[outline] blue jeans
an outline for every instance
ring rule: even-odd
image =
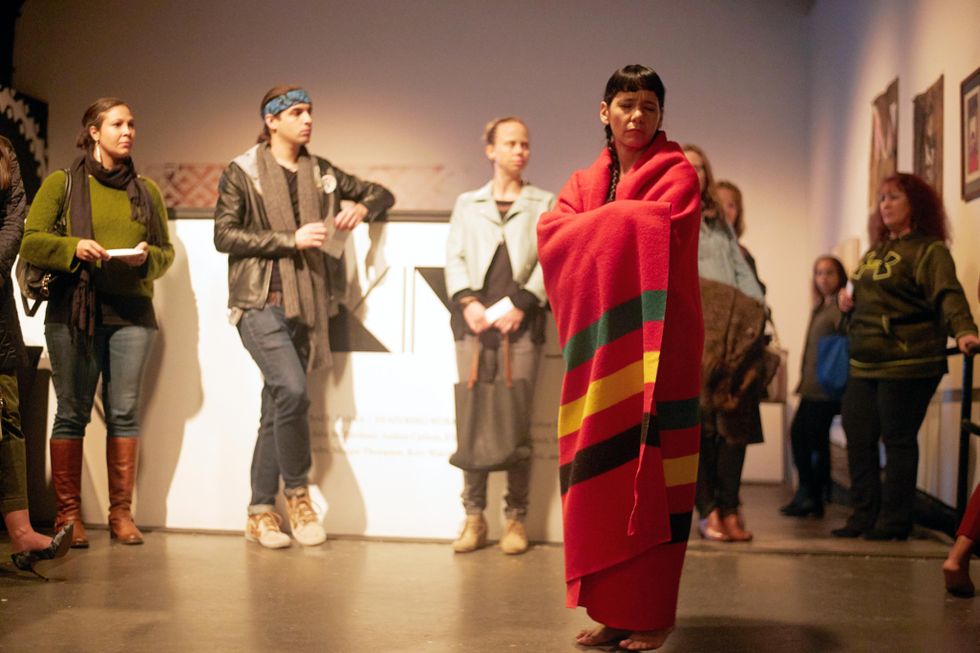
[[[306,366],[310,352],[307,327],[286,320],[283,307],[268,305],[262,309],[246,309],[237,325],[243,343],[262,373],[264,382],[261,398],[261,417],[251,468],[252,495],[249,508],[249,514],[273,510],[281,476],[287,491],[307,485],[311,462]]]
[[[49,323],[45,325],[45,335],[52,368],[52,379],[57,399],[57,408],[51,435],[52,439],[82,439],[91,416],[94,397],[100,374],[103,379],[103,400],[108,437],[135,437],[139,435],[139,399],[144,366],[155,335],[155,329],[140,326],[102,327],[97,329],[90,346],[81,342],[72,342],[69,325]]]

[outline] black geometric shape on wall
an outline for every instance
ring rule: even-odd
[[[448,296],[445,280],[444,268],[430,267],[416,267],[415,269],[426,282],[444,305],[448,311],[451,310],[450,305],[450,299]]]
[[[339,314],[329,319],[329,327],[330,349],[334,352],[390,352],[364,325],[361,321],[348,310],[344,305],[339,305]]]

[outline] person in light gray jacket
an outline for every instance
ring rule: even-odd
[[[544,306],[547,300],[537,253],[536,225],[540,215],[554,207],[555,195],[530,185],[521,177],[530,155],[528,128],[520,118],[510,117],[490,121],[485,130],[485,153],[493,167],[493,179],[480,189],[464,193],[456,201],[450,221],[445,274],[448,293],[452,301],[451,316],[460,382],[469,377],[475,351],[479,359],[480,380],[490,380],[505,366],[501,345],[504,338],[509,340],[512,379],[528,379],[527,388],[533,388],[544,334]],[[504,553],[521,554],[529,547],[523,523],[527,510],[531,461],[529,457],[507,469],[506,529],[500,543]],[[487,525],[483,515],[486,505],[487,471],[464,470],[463,503],[467,518],[461,534],[454,544],[456,553],[473,551],[487,545]]]

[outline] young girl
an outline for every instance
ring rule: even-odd
[[[812,514],[821,518],[824,512],[823,493],[829,486],[829,428],[834,416],[840,412],[840,401],[827,395],[817,381],[817,346],[821,337],[835,332],[842,316],[835,298],[846,282],[845,271],[840,261],[834,257],[825,255],[815,261],[813,269],[812,292],[814,305],[810,319],[802,363],[801,378],[797,391],[801,399],[791,426],[791,439],[794,463],[799,474],[799,486],[793,500],[779,509],[785,516],[802,517]]]

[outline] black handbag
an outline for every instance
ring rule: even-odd
[[[16,279],[21,292],[23,308],[26,315],[33,318],[42,303],[49,299],[52,288],[65,273],[42,269],[27,261],[22,257],[18,257],[15,268]],[[70,170],[64,168],[65,178],[65,195],[57,217],[50,229],[50,233],[60,236],[65,236],[67,232],[66,209],[69,204],[72,183]],[[33,300],[33,304],[28,303]]]
[[[457,450],[449,459],[450,464],[468,471],[492,471],[508,469],[531,456],[530,426],[531,408],[531,394],[528,379],[512,379],[509,336],[504,335],[502,342],[504,358],[504,379],[478,380],[482,347],[475,345],[469,378],[455,386]]]

